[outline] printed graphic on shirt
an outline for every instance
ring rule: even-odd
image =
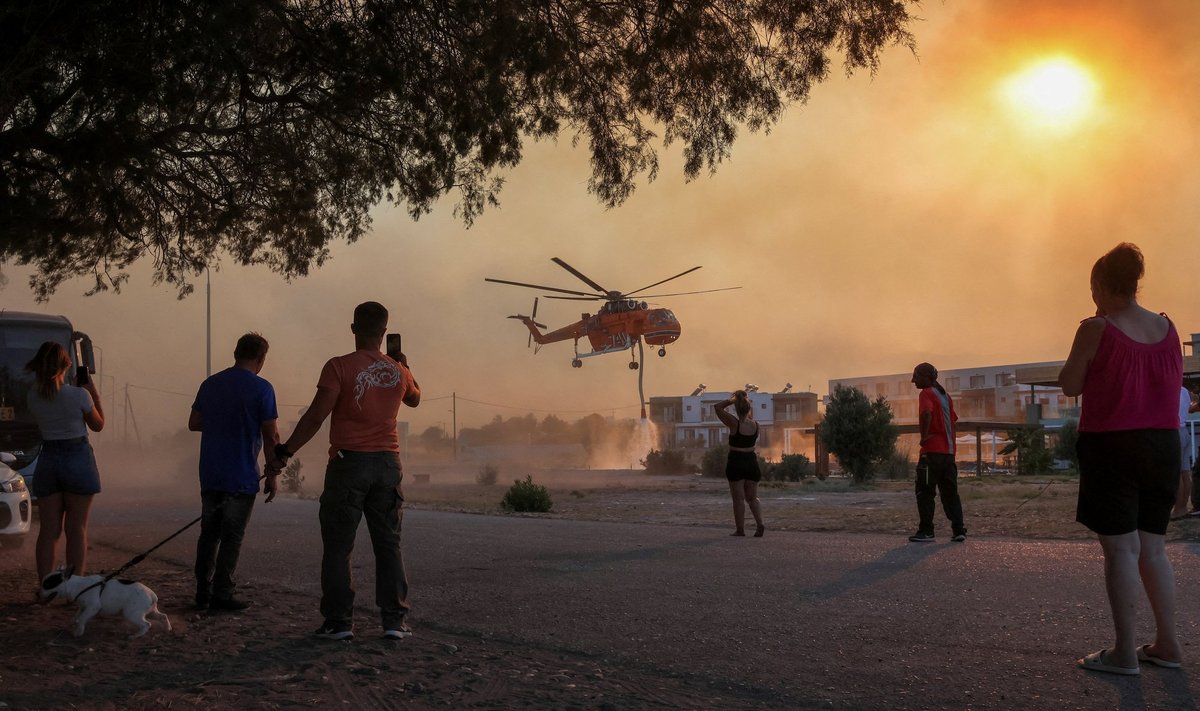
[[[370,366],[358,373],[355,379],[354,400],[357,407],[362,410],[361,400],[371,387],[388,388],[396,388],[401,384],[402,380],[400,369],[385,361],[376,360],[372,362]]]

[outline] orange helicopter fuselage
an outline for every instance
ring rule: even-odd
[[[632,347],[639,339],[643,339],[647,345],[664,346],[677,340],[681,332],[681,325],[671,310],[664,308],[646,308],[641,305],[645,302],[619,301],[604,305],[598,314],[583,314],[579,321],[559,329],[542,334],[530,320],[525,322],[538,345],[568,340],[578,340],[586,336],[594,353],[617,351]]]

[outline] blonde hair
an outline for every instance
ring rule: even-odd
[[[65,348],[59,343],[48,341],[42,344],[34,358],[25,365],[24,370],[33,373],[35,377],[37,393],[44,399],[50,400],[55,398],[59,391],[60,385],[57,376],[71,367],[71,361]]]

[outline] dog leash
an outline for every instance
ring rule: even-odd
[[[1015,510],[1014,508],[1013,515],[1014,515],[1027,503],[1037,498],[1049,488],[1054,482],[1054,480],[1049,480],[1037,493],[1021,502]]]
[[[90,590],[100,586],[102,595],[104,585],[111,580],[126,570],[144,561],[147,556],[203,519],[203,514],[197,517],[157,544],[142,553],[137,555],[122,566],[99,581],[89,586],[76,595],[73,602]],[[266,478],[266,474],[259,476],[259,482]],[[224,506],[228,499],[219,505]]]

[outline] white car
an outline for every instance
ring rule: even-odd
[[[23,477],[8,466],[15,461],[15,456],[6,452],[0,452],[0,547],[17,547],[21,545],[25,536],[29,533],[31,522],[31,499]]]

